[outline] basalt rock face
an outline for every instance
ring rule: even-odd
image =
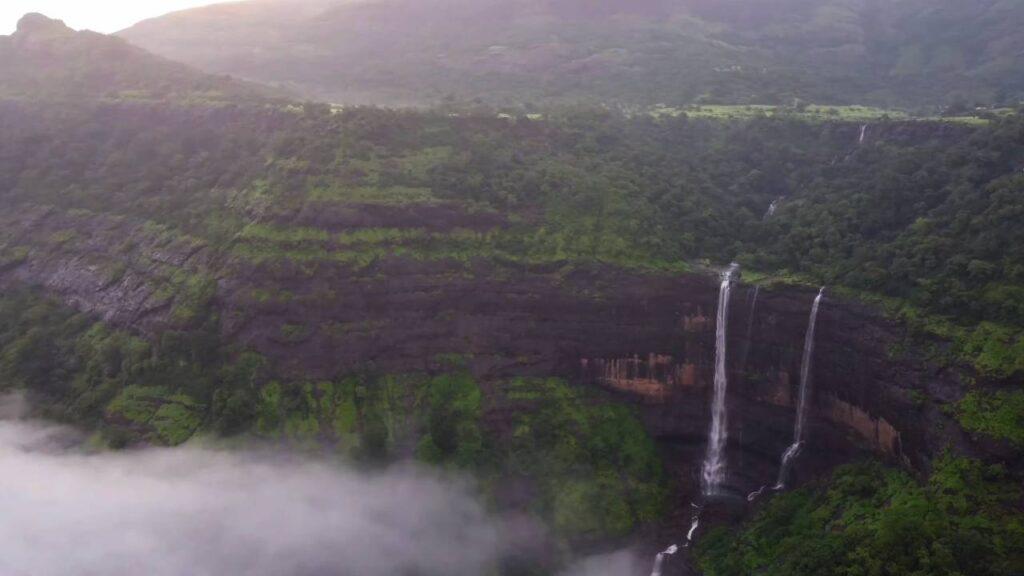
[[[500,264],[490,260],[460,262],[389,256],[361,265],[322,262],[315,265],[254,263],[191,238],[166,234],[158,228],[126,218],[36,207],[3,217],[9,246],[20,247],[0,261],[0,283],[38,284],[67,302],[115,324],[152,336],[176,322],[183,290],[197,277],[215,282],[214,304],[225,339],[267,355],[285,380],[323,379],[363,370],[386,373],[440,370],[450,355],[461,355],[481,381],[519,376],[562,376],[584,385],[598,386],[639,407],[646,424],[662,445],[684,496],[695,495],[708,426],[713,373],[718,283],[712,274],[653,275],[611,267],[576,267]],[[819,314],[806,449],[796,462],[795,479],[799,481],[867,450],[920,469],[947,446],[978,453],[937,403],[958,400],[962,387],[956,371],[939,370],[909,354],[893,355],[904,337],[901,327],[860,305],[827,296]],[[775,480],[781,453],[791,443],[802,346],[815,290],[792,288],[761,288],[755,301],[752,287],[740,284],[734,291],[728,333],[728,490],[741,496]],[[388,217],[379,206],[361,216],[375,221]],[[185,287],[175,293],[165,288],[176,283]]]
[[[904,338],[900,327],[861,305],[826,298],[820,311],[813,362],[809,422],[804,438],[806,445],[795,466],[798,481],[863,452],[872,452],[896,462],[922,468],[947,445],[971,451],[955,423],[936,408],[932,398],[955,399],[960,387],[958,376],[909,358],[893,359],[890,350]],[[782,452],[792,442],[794,413],[798,391],[802,344],[815,292],[803,289],[761,289],[755,304],[752,288],[744,287],[733,292],[727,360],[729,372],[729,454],[727,487],[738,496],[774,483]],[[698,493],[697,475],[708,426],[708,405],[713,375],[715,287],[709,280],[687,278],[678,306],[666,313],[672,325],[661,327],[660,340],[654,348],[631,350],[617,356],[582,358],[580,371],[584,379],[640,401],[650,427],[676,457],[671,461],[685,464],[676,471],[690,493]]]
[[[274,358],[295,377],[330,377],[355,370],[394,372],[440,369],[440,359],[455,353],[467,356],[471,368],[483,381],[518,376],[561,376],[585,385],[598,386],[639,407],[645,421],[663,446],[684,494],[697,494],[700,463],[706,441],[714,366],[715,318],[718,284],[712,274],[657,275],[604,267],[572,269],[498,266],[483,261],[466,266],[406,259],[385,259],[355,273],[351,268],[322,266],[309,278],[297,270],[256,268],[222,282],[226,334]],[[947,446],[976,454],[981,449],[967,441],[954,421],[939,410],[938,403],[958,400],[963,390],[958,372],[936,368],[908,353],[895,354],[905,341],[904,329],[866,306],[827,297],[820,312],[812,374],[810,411],[805,448],[794,469],[797,483],[863,453],[873,452],[892,461],[922,469]],[[728,341],[729,435],[727,489],[740,496],[775,481],[782,452],[791,443],[804,337],[815,290],[793,288],[761,289],[755,303],[750,285],[734,289]],[[289,293],[288,299],[257,302],[246,295],[253,282],[269,283],[280,293]],[[280,326],[296,326],[287,337]]]
[[[170,236],[162,228],[127,218],[79,211],[65,211],[45,206],[23,205],[0,216],[0,225],[4,232],[4,249],[0,256],[0,286],[28,285],[40,287],[78,309],[95,315],[106,322],[153,337],[168,326],[175,301],[174,278],[187,274],[197,274],[212,267],[211,252],[203,241],[186,236]]]

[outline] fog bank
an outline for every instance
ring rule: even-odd
[[[7,576],[351,576],[480,576],[493,573],[503,558],[535,559],[550,565],[544,528],[526,515],[494,517],[484,509],[468,482],[410,464],[375,473],[360,472],[337,464],[264,451],[222,451],[193,447],[93,453],[81,449],[83,436],[70,428],[23,418],[27,408],[22,396],[0,396],[0,575]],[[622,551],[583,559],[567,568],[561,576],[647,576],[650,560]]]
[[[502,551],[501,527],[485,513],[466,486],[423,470],[409,467],[369,475],[323,463],[277,459],[246,453],[228,453],[192,448],[89,454],[67,448],[68,430],[44,424],[9,419],[0,421],[0,574],[8,576],[92,575],[219,576],[233,574],[278,576],[331,575],[376,576],[419,575],[478,576],[487,572]]]

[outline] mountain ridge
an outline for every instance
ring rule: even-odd
[[[193,9],[142,22],[118,34],[155,52],[213,72],[230,72],[252,80],[294,87],[305,96],[342,103],[433,104],[448,97],[502,104],[585,102],[634,106],[696,103],[790,103],[795,99],[832,104],[866,103],[894,107],[941,107],[957,101],[1010,105],[1024,97],[1024,72],[1017,62],[1024,48],[1024,6],[1000,0],[984,0],[965,6],[952,0],[905,0],[888,4],[869,0],[772,0],[752,4],[738,0],[640,1],[515,0],[511,2],[439,0],[424,3],[407,0],[316,1],[287,4],[270,0]]]
[[[224,75],[214,76],[151,53],[117,37],[85,30],[76,32],[60,20],[52,19],[40,13],[29,13],[19,21],[16,31],[8,36],[0,36],[0,71],[3,75],[0,92],[3,97],[48,100],[116,99],[197,101],[214,102],[253,102],[271,99],[275,94],[273,90],[237,80]]]

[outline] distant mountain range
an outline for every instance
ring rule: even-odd
[[[121,33],[122,37],[155,53],[211,71],[292,88],[307,97],[343,103],[428,104],[450,97],[500,104],[571,102],[581,101],[635,105],[694,103],[791,103],[794,98],[829,104],[861,103],[906,107],[933,107],[954,103],[1014,104],[1024,95],[1024,3],[1014,0],[592,0],[254,0],[183,11],[143,22]]]
[[[0,36],[0,97],[40,100],[123,99],[148,100],[192,100],[237,102],[268,98],[274,94],[274,90],[222,76],[208,74],[152,54],[119,38],[86,31],[76,32],[57,20],[38,14],[28,14],[21,20],[15,33],[9,36]]]

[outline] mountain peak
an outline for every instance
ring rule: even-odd
[[[0,37],[0,94],[34,98],[78,100],[96,98],[109,99],[127,95],[135,99],[143,98],[152,100],[185,99],[219,102],[229,100],[233,102],[263,101],[273,91],[220,76],[213,76],[151,54],[119,38],[88,31],[76,32],[62,22],[37,13],[30,13],[21,19],[12,37]]]
[[[64,34],[74,32],[63,21],[50,18],[40,13],[28,13],[18,21],[16,35],[37,35],[42,34],[51,35]]]

